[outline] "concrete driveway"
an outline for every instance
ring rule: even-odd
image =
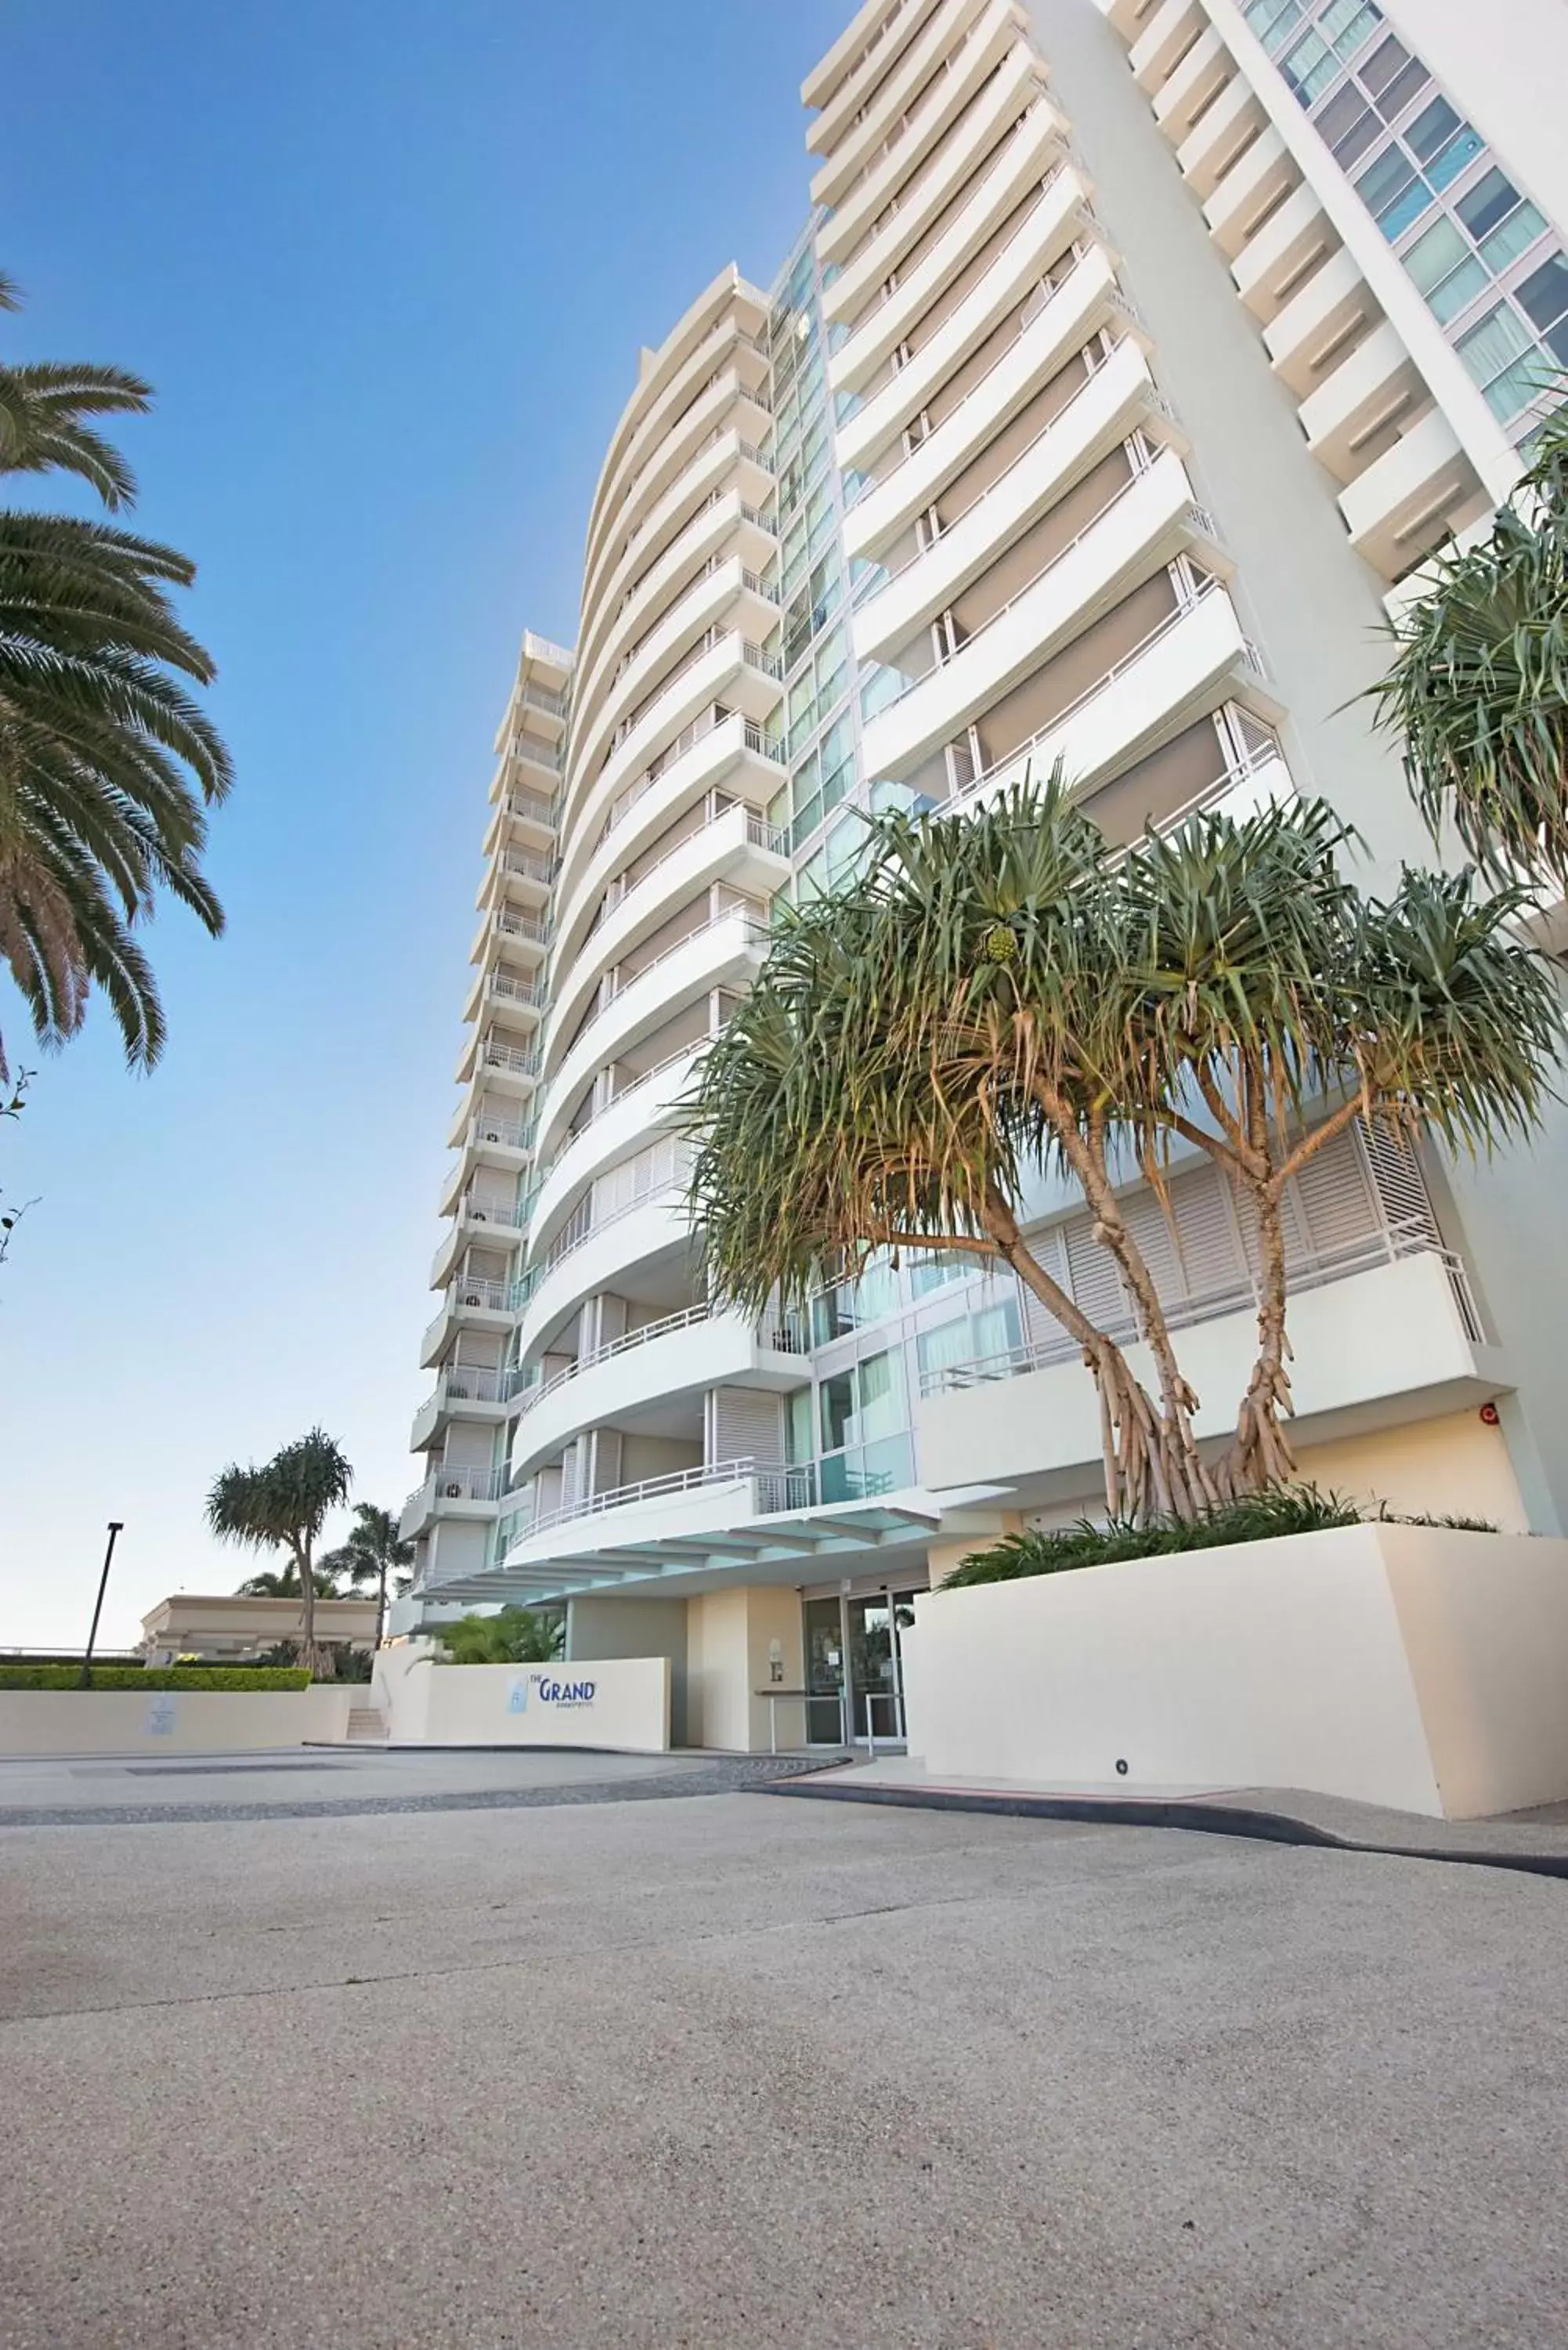
[[[16,2350],[1540,2350],[1568,2337],[1568,2269],[1561,2216],[1568,2143],[1568,1887],[1500,1872],[1158,1833],[782,1802],[750,1793],[598,1803],[558,1778],[563,1802],[535,1807],[0,1831],[0,2345]]]

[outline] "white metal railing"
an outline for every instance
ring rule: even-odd
[[[1434,1256],[1445,1266],[1466,1331],[1475,1344],[1481,1341],[1482,1326],[1463,1260],[1437,1243],[1424,1219],[1399,1220],[1340,1249],[1314,1253],[1292,1263],[1288,1270],[1289,1289],[1297,1294],[1418,1254]],[[1064,1332],[964,1364],[936,1367],[921,1374],[921,1394],[935,1395],[1011,1378],[1061,1361],[1081,1359],[1081,1346]],[[1258,1305],[1256,1276],[1226,1283],[1182,1299],[1162,1300],[1168,1326],[1174,1330]],[[1107,1336],[1123,1342],[1138,1336],[1137,1320],[1130,1308],[1099,1322]]]
[[[1151,631],[1037,733],[950,796],[943,806],[950,812],[966,804],[1022,761],[1027,761],[1038,744],[1051,738],[1116,681],[1211,596],[1223,588],[1222,581],[1207,577],[1192,598],[1167,616]]]
[[[711,1304],[703,1303],[639,1327],[579,1356],[563,1370],[522,1390],[521,1413],[525,1416],[548,1398],[596,1366],[637,1349],[663,1337],[712,1319],[716,1310]]]
[[[516,1149],[530,1149],[536,1128],[536,1120],[513,1121],[485,1117],[471,1119],[468,1130],[469,1146],[488,1143]]]
[[[558,808],[554,801],[525,789],[516,789],[506,793],[501,803],[502,812],[508,816],[536,823],[553,830],[558,826]]]
[[[449,1309],[458,1311],[472,1309],[505,1312],[510,1310],[510,1284],[504,1281],[486,1276],[463,1275],[455,1280],[448,1286],[447,1296]]]
[[[879,717],[900,703],[964,657],[1041,586],[1149,478],[1147,471],[1135,472],[1087,524],[1068,542],[1052,555],[1036,573],[965,638],[963,644],[923,675],[909,679],[900,691],[877,705],[875,715]],[[1199,511],[1188,504],[1188,515]]]
[[[404,1506],[405,1513],[421,1503],[439,1505],[441,1501],[477,1503],[497,1503],[506,1489],[506,1470],[462,1464],[439,1463],[429,1477],[409,1495]]]
[[[547,992],[538,982],[519,980],[503,970],[497,969],[487,973],[485,990],[488,994],[526,1007],[544,1008],[548,1000]]]
[[[482,1049],[482,1056],[484,1066],[504,1070],[517,1076],[536,1076],[541,1063],[538,1049],[517,1046],[491,1035],[485,1038]]]
[[[764,909],[752,900],[743,900],[726,908],[693,927],[654,957],[623,974],[618,965],[604,972],[599,983],[599,1003],[595,1014],[580,1034],[587,1036],[595,1024],[628,990],[679,954],[694,941],[703,937],[739,916],[751,923],[745,944],[765,943],[768,937]]]
[[[462,1401],[505,1403],[510,1392],[511,1374],[503,1367],[456,1364],[443,1371],[434,1393],[428,1400],[431,1404]]]
[[[525,1212],[519,1201],[487,1198],[468,1192],[463,1194],[460,1206],[460,1220],[471,1223],[487,1223],[508,1229],[522,1229],[525,1222]]]
[[[612,834],[672,764],[709,733],[739,719],[742,725],[744,748],[777,762],[777,748],[769,744],[761,726],[733,712],[720,712],[716,703],[691,723],[612,803],[605,819],[601,841]]]
[[[744,837],[748,844],[784,857],[788,855],[787,835],[774,827],[743,802],[732,800],[727,806],[706,814],[702,824],[685,834],[672,847],[665,850],[631,880],[619,877],[609,884],[588,934],[591,938],[607,918],[635,897],[662,868],[716,827],[733,817],[738,810],[745,811]],[[710,792],[704,805],[710,806],[718,795]]]
[[[701,584],[738,563],[737,556],[727,552],[711,556],[686,583],[649,629],[620,657],[611,681],[614,685],[642,658],[666,624]],[[742,564],[738,569],[738,586],[775,606],[780,602],[779,591]]]
[[[877,478],[863,476],[862,485],[849,504],[854,504],[873,489],[879,490],[897,478],[905,467],[917,460],[938,432],[943,432],[985,389],[992,376],[1013,356],[1019,341],[1058,295],[1065,293],[1077,277],[1088,255],[1078,254],[1072,267],[1059,282],[1044,281],[1036,287],[1023,306],[1017,334],[929,435],[913,449],[908,452],[887,473]]]
[[[525,1530],[520,1530],[518,1539],[528,1538],[558,1524],[636,1504],[639,1502],[666,1498],[708,1486],[742,1483],[753,1476],[757,1464],[750,1458],[677,1471],[595,1494],[580,1496],[556,1509],[535,1516]]]
[[[510,754],[515,759],[523,759],[557,774],[563,771],[564,760],[560,747],[546,743],[543,738],[519,731],[511,738]]]
[[[854,320],[850,339],[880,313],[885,305],[913,284],[919,266],[946,243],[953,231],[971,219],[979,216],[993,198],[994,186],[1006,177],[1009,147],[1022,142],[1012,136],[1003,141],[994,163],[976,181],[960,208],[948,224],[937,246],[922,257],[915,271],[900,284],[896,277],[890,286],[886,283],[877,300]],[[1060,173],[1059,162],[1041,176],[1038,192],[1044,195]],[[1027,112],[1014,128],[1021,132],[1028,120]]]
[[[1012,483],[1019,469],[1048,441],[1102,378],[1104,368],[1088,374],[1070,397],[999,477],[950,520],[943,522],[940,536],[912,553],[891,570],[879,566],[864,578],[853,599],[857,608],[863,608],[877,598],[886,587],[905,575],[940,547],[953,532]],[[1196,505],[1191,509],[1205,535],[1218,540],[1218,533],[1205,511]],[[1153,385],[1146,380],[1147,394],[1153,395]]]
[[[553,880],[556,868],[556,860],[543,858],[526,849],[512,845],[503,847],[497,861],[502,871],[532,879],[547,885]]]
[[[646,1189],[616,1206],[595,1215],[591,1191],[584,1198],[547,1251],[541,1266],[531,1267],[522,1279],[534,1284],[590,1239],[676,1188],[685,1181],[686,1162],[677,1158],[669,1170],[649,1181]],[[672,1064],[700,1048],[691,1045],[638,1080],[604,1107],[611,1107]],[[586,1126],[570,1139],[575,1143],[587,1129]],[[545,1173],[553,1173],[559,1158]]]
[[[495,935],[529,940],[543,944],[548,944],[552,934],[552,924],[539,915],[505,909],[497,910],[492,919],[492,931]]]
[[[566,715],[570,707],[570,696],[565,692],[554,692],[525,681],[521,689],[521,700],[550,713],[561,716]]]

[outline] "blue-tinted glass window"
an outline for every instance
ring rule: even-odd
[[[1379,96],[1410,63],[1409,54],[1399,41],[1390,34],[1358,68],[1358,76],[1368,91],[1376,97]]]
[[[1355,183],[1357,192],[1375,218],[1379,220],[1394,203],[1406,193],[1416,179],[1413,168],[1400,149],[1391,146],[1368,169]]]
[[[1546,231],[1547,224],[1534,205],[1525,203],[1518,206],[1501,226],[1484,240],[1480,249],[1490,270],[1500,276]]]
[[[1478,242],[1501,223],[1520,201],[1518,192],[1501,172],[1494,168],[1486,173],[1477,184],[1458,200],[1455,210]]]
[[[1332,0],[1319,20],[1319,29],[1333,44],[1340,58],[1347,62],[1363,45],[1382,20],[1380,10],[1368,0]]]
[[[1439,98],[1431,102],[1407,127],[1405,135],[1406,142],[1419,161],[1428,162],[1460,127],[1460,120],[1456,111],[1446,100]]]
[[[1561,254],[1555,255],[1517,286],[1516,296],[1529,317],[1544,333],[1557,326],[1568,314],[1568,261]]]
[[[1466,124],[1428,165],[1428,176],[1434,188],[1440,189],[1449,184],[1482,152],[1484,143],[1480,134]]]

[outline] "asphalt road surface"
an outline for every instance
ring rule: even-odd
[[[533,1806],[67,1825],[0,1829],[0,2343],[5,2350],[1543,2350],[1568,2338],[1568,1885],[1498,1871],[1132,1830],[789,1802],[745,1792],[625,1798],[627,1774],[550,1759]],[[357,1769],[355,1790],[431,1791],[379,1756]],[[516,1791],[529,1769],[510,1756],[496,1782]]]

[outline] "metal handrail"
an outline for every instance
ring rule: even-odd
[[[1211,577],[1201,582],[1195,596],[1162,619],[1152,630],[1046,725],[949,797],[943,806],[948,813],[966,804],[1005,772],[1029,757],[1038,744],[1049,739],[1100,695],[1144,655],[1215,593],[1223,591],[1224,582]]]
[[[530,982],[517,980],[497,967],[487,973],[485,983],[486,993],[527,1007],[542,1008],[549,1002],[547,991],[535,981]]]
[[[675,1188],[683,1180],[685,1169],[676,1167],[668,1179],[651,1186],[649,1190],[599,1216],[589,1216],[577,1227],[578,1209],[552,1244],[540,1264],[530,1266],[515,1286],[530,1284],[529,1295],[536,1283],[593,1237]],[[616,1097],[616,1104],[668,1066],[699,1047],[691,1046],[649,1073]],[[545,1177],[554,1172],[557,1160],[543,1172]],[[581,1204],[591,1207],[591,1195]],[[571,1139],[575,1143],[586,1127]]]
[[[885,474],[874,480],[865,476],[865,485],[849,503],[855,504],[872,489],[880,490],[899,475],[904,467],[915,462],[939,433],[944,432],[985,387],[992,375],[1011,359],[1023,337],[1050,307],[1056,297],[1067,292],[1089,259],[1088,253],[1080,255],[1060,284],[1038,286],[1025,302],[1017,335],[981,374],[927,438],[906,454]]]
[[[682,951],[695,940],[709,933],[739,915],[753,921],[753,934],[746,943],[764,943],[769,935],[765,920],[758,919],[766,911],[751,900],[743,900],[707,919],[686,932],[654,957],[621,979],[617,966],[606,972],[600,980],[601,999],[597,1012],[580,1033],[583,1037],[625,993]]]
[[[461,1310],[464,1307],[493,1311],[510,1311],[510,1284],[487,1276],[468,1275],[455,1279],[448,1284],[446,1310]]]
[[[548,1398],[596,1366],[678,1331],[711,1320],[718,1310],[711,1303],[703,1303],[639,1327],[576,1357],[566,1367],[548,1378],[522,1389],[521,1415],[525,1416]]]
[[[482,1045],[482,1057],[485,1066],[500,1068],[519,1076],[535,1076],[538,1074],[540,1063],[538,1049],[519,1047],[487,1035]]]
[[[957,662],[1057,570],[1098,529],[1100,525],[1150,478],[1149,470],[1136,472],[1076,535],[1052,556],[1033,576],[966,638],[959,649],[921,676],[909,680],[901,691],[878,706],[875,714],[880,717]],[[1197,511],[1189,501],[1186,511],[1189,515]]]
[[[470,1148],[483,1142],[493,1142],[502,1147],[526,1150],[531,1146],[536,1128],[536,1121],[513,1121],[475,1117],[469,1121],[466,1142]]]
[[[535,942],[547,945],[551,940],[553,926],[551,922],[535,914],[507,910],[498,910],[492,917],[491,929],[495,935],[526,939]]]
[[[711,1485],[743,1482],[754,1473],[757,1463],[749,1458],[667,1474],[596,1494],[582,1496],[556,1509],[535,1516],[516,1539],[525,1539],[557,1525],[634,1504],[644,1500],[663,1498]]]
[[[937,243],[921,258],[909,277],[881,293],[876,302],[855,320],[850,331],[850,341],[892,300],[913,285],[919,270],[946,244],[950,234],[975,212],[983,208],[988,191],[1006,172],[1008,149],[1014,143],[1023,143],[1016,136],[1027,124],[1033,107],[1019,118],[1012,132],[997,151],[994,161],[971,186],[971,191]],[[1042,193],[1047,191],[1063,168],[1058,161],[1042,177],[1038,185]],[[941,272],[931,273],[940,281]]]
[[[977,494],[961,512],[943,524],[940,536],[908,556],[892,570],[879,566],[864,578],[853,600],[858,609],[874,602],[887,586],[905,576],[928,556],[1010,482],[1016,473],[1054,432],[1095,385],[1098,384],[1113,360],[1108,360],[1087,375],[1067,400],[992,484]],[[1205,535],[1219,539],[1210,522]],[[1203,509],[1194,506],[1194,514],[1209,520]],[[1148,390],[1153,393],[1152,380],[1148,380]]]
[[[511,1230],[522,1229],[525,1222],[525,1212],[522,1205],[515,1201],[480,1199],[471,1192],[464,1192],[460,1203],[459,1221],[470,1223],[489,1223]]]
[[[554,879],[559,860],[544,858],[525,849],[510,844],[501,849],[497,858],[498,869],[504,872],[519,874],[548,885]]]
[[[505,1490],[506,1471],[503,1469],[476,1467],[467,1464],[442,1463],[438,1464],[428,1477],[406,1498],[405,1512],[424,1500],[444,1499],[484,1503],[498,1501]]]
[[[1381,1231],[1335,1250],[1317,1252],[1289,1265],[1289,1286],[1297,1293],[1418,1255],[1432,1255],[1443,1263],[1469,1329],[1478,1333],[1482,1326],[1463,1260],[1435,1240],[1424,1220],[1414,1218],[1393,1221]],[[921,1396],[936,1395],[1008,1379],[1061,1361],[1082,1359],[1081,1345],[1064,1332],[966,1363],[937,1367],[921,1374]],[[1258,1305],[1259,1290],[1256,1276],[1227,1283],[1181,1300],[1161,1301],[1166,1321],[1174,1331]],[[1119,1342],[1138,1337],[1137,1319],[1131,1310],[1100,1320],[1106,1335]]]
[[[713,714],[719,705],[713,705],[691,723],[631,785],[624,788],[607,812],[599,841],[607,838],[672,764],[699,741],[738,718],[743,726],[743,747],[779,764],[777,751],[769,745],[764,732],[757,723],[735,712],[727,712],[721,718]]]
[[[768,826],[763,818],[743,802],[737,799],[687,834],[612,897],[614,882],[607,887],[601,906],[587,936],[592,937],[609,914],[619,910],[671,859],[714,827],[729,820],[739,810],[744,810],[747,844],[760,847],[784,857],[788,854],[787,837],[783,831]]]

